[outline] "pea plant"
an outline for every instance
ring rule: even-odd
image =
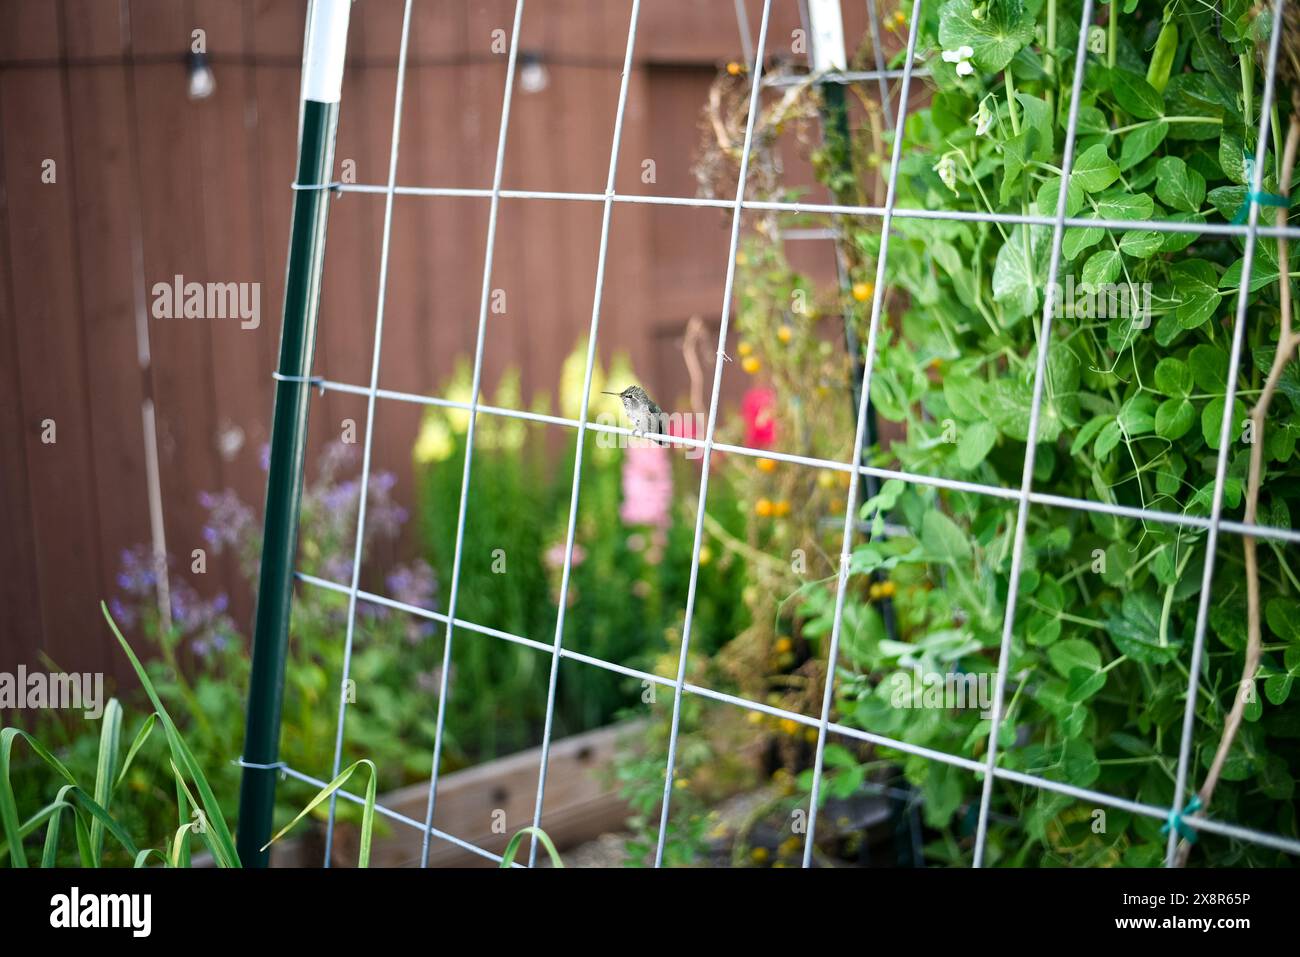
[[[1230,351],[1243,273],[1245,237],[1195,230],[1196,225],[1245,221],[1255,200],[1261,225],[1286,225],[1296,145],[1297,18],[1285,17],[1268,143],[1257,141],[1272,23],[1268,9],[1241,0],[1101,3],[1084,39],[1087,53],[1069,183],[1062,176],[1081,4],[1072,0],[949,0],[923,4],[917,52],[930,72],[929,91],[907,112],[897,183],[897,208],[1054,218],[1063,187],[1068,218],[1104,221],[1174,221],[1194,228],[1178,232],[1082,225],[1065,229],[1055,288],[1048,288],[1052,226],[901,216],[894,220],[870,397],[885,436],[870,449],[872,465],[1012,490],[1022,484],[1038,350],[1048,350],[1032,482],[1035,493],[1194,517],[1211,515],[1223,417],[1230,416],[1223,518],[1289,529],[1299,488],[1300,382],[1286,239],[1256,238],[1235,402],[1225,411]],[[999,766],[1158,806],[1172,803],[1207,537],[1205,528],[1036,502],[1029,512],[999,740]],[[836,680],[835,719],[846,725],[975,760],[984,759],[992,718],[983,683],[998,667],[1017,510],[1008,498],[890,480],[859,508],[874,531],[854,546]],[[1291,691],[1300,669],[1300,586],[1293,549],[1278,539],[1223,532],[1218,541],[1188,780],[1203,814],[1294,839],[1300,710]],[[1164,857],[1163,822],[1034,787],[998,781],[986,860],[1002,864],[1153,865]],[[789,290],[809,288],[766,232],[760,269],[740,267],[740,328],[768,365],[788,371],[799,354],[768,330],[793,325],[796,343],[826,339],[823,316],[842,315],[854,341],[866,342],[880,221],[850,217],[837,223],[849,281],[819,293],[820,313],[789,308]],[[909,754],[831,739],[827,781],[887,757],[922,794],[932,860],[968,862],[981,781],[968,770]],[[879,109],[860,90],[861,130],[812,157],[822,181],[840,201],[882,201],[867,179],[889,162]],[[836,579],[793,583],[800,637],[818,648],[832,629]],[[1286,863],[1277,850],[1206,835],[1180,844],[1179,859],[1213,865]],[[972,691],[963,705],[930,690],[929,674]],[[1054,302],[1050,341],[1037,340],[1048,295]],[[1251,194],[1256,154],[1265,155],[1261,193]]]

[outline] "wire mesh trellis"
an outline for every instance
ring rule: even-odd
[[[515,0],[492,185],[483,189],[398,185],[397,176],[404,85],[413,0],[404,0],[387,184],[298,184],[299,188],[384,195],[385,201],[371,372],[368,386],[311,377],[319,389],[367,398],[360,496],[351,583],[338,583],[299,571],[293,576],[304,584],[348,596],[348,612],[341,686],[347,686],[358,602],[364,601],[439,623],[446,629],[426,815],[422,822],[380,805],[378,813],[422,832],[421,864],[427,864],[430,840],[435,837],[493,861],[499,856],[434,826],[454,636],[457,629],[520,645],[551,656],[533,826],[542,826],[559,663],[567,659],[674,691],[655,864],[662,864],[668,830],[683,699],[686,694],[774,716],[817,731],[803,865],[811,865],[827,738],[832,733],[983,775],[973,863],[983,865],[994,780],[1019,784],[1299,855],[1300,841],[1202,815],[1184,816],[1197,694],[1220,531],[1278,542],[1300,542],[1298,530],[1229,520],[1223,514],[1231,419],[1222,416],[1210,514],[1197,516],[1034,491],[1035,441],[1026,442],[1020,487],[1008,488],[862,463],[868,404],[887,285],[891,225],[894,218],[986,222],[1051,228],[1048,290],[1056,288],[1064,230],[1073,227],[1229,236],[1244,239],[1244,254],[1229,356],[1225,408],[1232,408],[1241,358],[1257,238],[1300,236],[1300,229],[1259,224],[1259,205],[1274,96],[1280,29],[1270,31],[1248,217],[1244,223],[1212,224],[1159,220],[1081,219],[1067,215],[1067,188],[1059,189],[1054,216],[905,208],[895,206],[911,79],[926,72],[915,65],[922,2],[914,0],[901,69],[885,69],[875,0],[866,0],[876,70],[826,74],[818,82],[877,84],[884,113],[890,118],[890,80],[899,80],[898,108],[883,206],[746,200],[747,177],[760,95],[773,0],[764,0],[756,40],[752,37],[743,1],[736,2],[740,42],[750,69],[749,107],[734,200],[618,194],[614,188],[641,4],[632,1],[604,193],[503,189],[502,180],[524,0]],[[587,420],[600,320],[613,207],[619,202],[730,210],[731,228],[714,374],[704,438],[672,438],[674,446],[703,450],[686,608],[676,675],[670,678],[565,648],[563,634],[582,480],[582,452],[587,431],[634,437],[630,429]],[[998,744],[1030,508],[1038,505],[1154,522],[1207,532],[1172,805],[1158,806],[999,766]],[[888,479],[1016,502],[1017,511],[986,755],[978,761],[832,721],[834,675],[844,617],[859,480]],[[845,462],[716,441],[716,427],[743,212],[748,211],[827,214],[880,220],[881,230],[852,454]],[[849,474],[823,700],[818,716],[807,715],[691,683],[686,676],[713,452],[758,457]],[[576,419],[479,403],[499,205],[503,199],[601,204],[602,216],[580,412]],[[577,430],[576,446],[555,630],[549,642],[460,619],[456,613],[472,474],[475,425],[478,413]],[[465,402],[378,387],[394,202],[397,195],[488,198],[490,205],[470,398]],[[463,410],[469,413],[447,613],[431,611],[359,587],[375,410],[378,399]],[[1095,0],[1083,0],[1065,137],[1062,182],[1067,181],[1075,159],[1080,100]],[[1038,349],[1027,435],[1038,435],[1048,350]],[[332,768],[339,773],[348,697],[340,695]],[[1055,301],[1049,292],[1044,302],[1037,342],[1050,342]],[[276,763],[281,774],[318,786],[325,782],[300,770]],[[1171,825],[1165,861],[1172,866],[1180,828]],[[326,840],[327,866],[336,822],[332,797]],[[1271,22],[1280,23],[1285,0],[1274,0]],[[336,796],[359,803],[360,797],[340,790]],[[834,231],[822,231],[809,238],[834,238]],[[246,767],[265,771],[266,766],[243,760]],[[769,85],[793,82],[782,76]]]

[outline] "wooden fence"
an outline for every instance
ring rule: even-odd
[[[125,671],[98,613],[99,599],[115,594],[122,550],[151,539],[142,402],[151,399],[156,413],[163,524],[178,574],[189,575],[190,549],[204,546],[199,492],[231,488],[259,508],[264,492],[259,454],[268,437],[293,175],[304,0],[0,0],[0,611],[0,670],[39,666],[42,654],[67,670]],[[515,90],[504,186],[599,193],[604,189],[629,5],[605,0],[535,0],[525,14],[520,44],[547,72],[543,90]],[[601,331],[602,355],[627,349],[655,395],[686,401],[680,336],[692,315],[716,327],[725,270],[728,220],[720,211],[622,204],[615,209]],[[499,121],[506,57],[492,50],[493,30],[510,28],[512,2],[416,2],[412,29],[398,183],[488,187]],[[501,208],[494,285],[506,292],[506,313],[490,317],[484,380],[489,390],[506,367],[521,368],[524,394],[554,393],[562,362],[588,327],[600,222],[600,204],[506,201]],[[396,202],[381,387],[432,394],[474,344],[488,204],[485,199],[399,197]],[[657,0],[643,4],[617,189],[692,196],[700,109],[719,66],[740,56],[733,0]],[[315,371],[331,379],[365,385],[371,361],[384,197],[346,193],[332,207]],[[353,13],[337,152],[364,184],[386,180],[401,0],[360,0]],[[260,283],[260,323],[152,318],[152,287],[178,276],[188,281]],[[375,440],[376,466],[394,471],[409,503],[411,452],[420,413],[415,405],[380,403]],[[332,393],[312,401],[312,456],[348,417],[365,424],[365,399]],[[193,583],[204,594],[228,591],[240,626],[250,621],[251,599],[229,557],[217,557]],[[217,87],[210,99],[189,99],[185,58],[201,28]],[[788,52],[799,15],[795,0],[776,0],[770,48]],[[846,4],[847,36],[861,36],[864,5]],[[728,375],[726,396],[734,398],[744,376]],[[139,327],[147,331],[149,362],[141,358]],[[654,183],[644,183],[645,160],[654,160]],[[760,4],[749,3],[754,35]]]

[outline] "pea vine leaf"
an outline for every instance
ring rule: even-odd
[[[1037,308],[1039,301],[1039,284],[1036,267],[1037,249],[1041,244],[1035,235],[1038,231],[1025,226],[1017,226],[997,255],[992,280],[994,300],[1004,306],[1008,321],[1017,321],[1033,313]]]
[[[1122,266],[1122,257],[1119,251],[1112,249],[1106,249],[1093,254],[1084,265],[1081,275],[1081,281],[1086,284],[1094,286],[1112,283],[1119,277]]]
[[[1162,236],[1156,232],[1144,230],[1130,230],[1123,235],[1119,242],[1120,250],[1125,254],[1138,259],[1146,259],[1160,251],[1163,244]]]
[[[1205,199],[1206,191],[1205,178],[1197,171],[1189,167],[1183,159],[1173,156],[1160,157],[1156,164],[1156,194],[1162,203],[1176,210],[1187,212],[1197,212]]]
[[[1120,169],[1126,172],[1151,155],[1160,144],[1164,141],[1170,130],[1170,124],[1163,120],[1144,124],[1124,135],[1120,154],[1119,165]]]
[[[1100,219],[1115,220],[1140,220],[1149,219],[1154,211],[1154,200],[1146,193],[1131,194],[1121,189],[1107,191],[1100,196],[1090,198],[1095,217]]]
[[[1184,329],[1193,329],[1203,324],[1213,315],[1223,298],[1218,288],[1219,278],[1212,263],[1200,258],[1173,264],[1171,273],[1179,299],[1175,314],[1178,324]]]
[[[1125,593],[1121,606],[1112,613],[1108,621],[1108,632],[1117,649],[1123,654],[1136,661],[1151,664],[1169,664],[1178,654],[1183,642],[1161,633],[1161,604],[1152,594],[1142,591]]]
[[[1145,120],[1156,119],[1164,114],[1164,98],[1142,75],[1121,69],[1112,72],[1112,91],[1119,105],[1132,116]]]
[[[1107,188],[1120,177],[1120,168],[1109,156],[1105,145],[1100,143],[1090,147],[1078,156],[1071,171],[1071,180],[1072,186],[1076,185],[1086,193],[1097,193]]]
[[[1034,39],[1034,21],[1021,0],[989,0],[979,5],[982,14],[975,16],[976,4],[968,0],[950,0],[940,11],[939,40],[945,50],[955,50],[968,45],[974,52],[971,59],[981,72],[993,73],[1005,69],[1018,51]]]

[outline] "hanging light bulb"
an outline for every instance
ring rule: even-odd
[[[188,80],[188,95],[191,100],[199,100],[208,98],[215,92],[216,82],[205,53],[197,52],[190,52],[187,56]]]
[[[519,85],[525,93],[537,93],[542,91],[549,85],[549,73],[539,54],[525,52],[520,55]]]

